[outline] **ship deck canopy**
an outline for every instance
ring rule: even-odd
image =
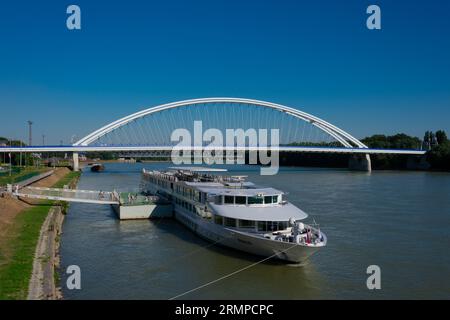
[[[221,205],[210,203],[214,213],[227,218],[256,221],[289,221],[291,217],[297,220],[302,220],[308,217],[306,213],[297,207],[289,203],[270,206],[256,206],[234,205]]]

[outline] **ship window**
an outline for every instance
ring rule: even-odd
[[[268,221],[267,224],[267,229],[270,231],[275,231],[279,230],[278,227],[278,222],[272,222]]]
[[[223,217],[219,215],[215,215],[214,218],[215,223],[221,225],[223,224]]]
[[[238,204],[245,205],[246,203],[246,197],[242,196],[236,196],[235,199],[235,203]]]
[[[239,227],[242,228],[249,228],[254,229],[255,227],[255,221],[249,220],[239,220]]]
[[[283,229],[281,228],[283,227],[278,225],[280,224],[278,222],[270,221],[258,221],[258,231],[264,231],[262,232],[269,231],[275,231]]]
[[[278,222],[278,230],[284,230],[288,228],[288,222],[286,221],[282,221],[284,222]]]
[[[248,202],[249,206],[251,204],[262,204],[263,202],[263,198],[261,197],[248,197]]]
[[[258,231],[267,231],[266,221],[258,221]]]
[[[236,227],[236,219],[232,218],[228,218],[226,217],[224,218],[225,226],[230,227]]]
[[[272,202],[272,196],[265,196],[264,199],[264,203],[267,204],[271,204]]]
[[[278,203],[278,195],[272,196],[273,200],[272,199],[273,203]]]
[[[224,196],[224,203],[227,204],[234,204],[234,197],[232,196]]]

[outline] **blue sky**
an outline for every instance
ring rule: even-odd
[[[72,135],[80,137],[101,126],[122,116],[157,104],[190,98],[221,96],[243,97],[272,101],[301,109],[328,120],[358,137],[379,133],[391,134],[402,132],[422,137],[424,130],[450,129],[450,1],[372,1],[354,0],[340,1],[322,0],[312,1],[216,0],[200,1],[175,0],[169,1],[83,1],[16,1],[2,2],[0,15],[0,135],[26,139],[27,135],[26,120],[34,120],[34,136],[39,142],[43,133],[48,143],[69,142]],[[369,4],[378,4],[382,11],[382,31],[370,31],[365,27],[366,9]],[[66,7],[71,4],[80,5],[82,13],[82,31],[69,31],[66,27]]]

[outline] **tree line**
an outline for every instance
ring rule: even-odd
[[[390,136],[382,135],[374,135],[360,140],[370,148],[391,149],[421,149],[427,151],[426,155],[422,157],[403,156],[391,155],[382,155],[372,156],[372,163],[374,168],[383,169],[403,169],[414,168],[414,161],[418,164],[415,168],[425,169],[450,171],[450,142],[444,130],[439,130],[435,132],[429,131],[425,132],[423,140],[402,133]]]
[[[433,169],[450,171],[450,141],[447,137],[445,131],[439,130],[434,134],[430,130],[425,134],[424,143],[428,143],[428,141],[431,141],[427,154],[427,160],[430,164]],[[428,140],[426,139],[428,133]]]

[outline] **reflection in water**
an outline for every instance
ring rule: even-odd
[[[351,298],[448,298],[447,294],[450,289],[450,257],[446,254],[450,239],[450,175],[418,172],[375,172],[371,174],[351,172],[344,170],[306,169],[285,169],[276,176],[259,176],[259,168],[236,165],[233,174],[245,174],[255,183],[267,185],[289,192],[289,199],[310,214],[309,223],[314,218],[329,238],[328,246],[322,249],[303,266],[290,266],[275,260],[270,260],[184,296],[183,299],[292,299]],[[64,226],[61,249],[62,268],[75,264],[80,266],[82,274],[82,290],[62,290],[66,299],[167,299],[239,270],[262,259],[206,242],[175,221],[171,219],[127,221],[119,221],[109,206],[73,203],[70,207]],[[107,164],[105,171],[100,173],[84,172],[78,185],[82,189],[138,191],[141,168],[162,168],[167,164],[138,164]],[[369,291],[366,287],[366,267],[372,264],[380,265],[382,272],[382,291]],[[67,277],[63,274],[62,284]]]

